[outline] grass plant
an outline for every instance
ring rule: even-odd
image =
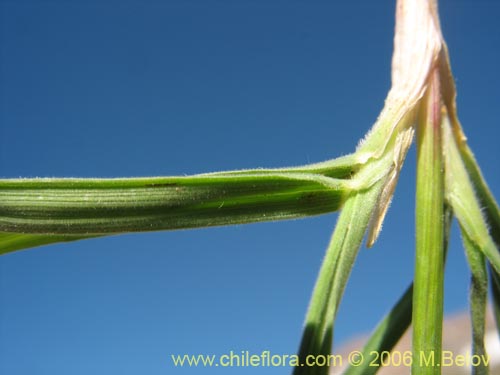
[[[413,324],[412,374],[441,374],[440,360],[443,313],[443,280],[450,223],[453,216],[458,220],[471,273],[470,305],[473,333],[473,355],[487,355],[484,343],[487,288],[491,288],[497,321],[500,325],[500,210],[468,145],[458,117],[455,102],[455,88],[446,44],[441,33],[436,0],[397,0],[392,85],[379,118],[352,154],[321,163],[289,168],[245,170],[211,173],[185,177],[122,178],[118,179],[77,179],[57,178],[0,180],[0,254],[56,243],[131,232],[203,227],[290,219],[341,211],[313,292],[298,353],[301,363],[305,363],[309,355],[327,355],[331,353],[335,320],[350,273],[364,239],[369,248],[375,244],[391,201],[408,150],[415,137],[417,146],[416,238],[414,282],[374,331],[365,348],[365,353],[390,351],[408,327]],[[328,366],[306,366],[294,367],[295,375],[328,374]],[[368,367],[366,363],[346,369],[346,374],[372,374],[380,367]],[[473,369],[474,373],[487,374],[487,365],[483,363]],[[433,362],[419,361],[423,352],[426,357],[434,352]]]

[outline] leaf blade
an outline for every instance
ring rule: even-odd
[[[16,179],[0,180],[0,232],[17,233],[18,236],[0,237],[0,253],[22,248],[23,244],[27,247],[79,238],[130,232],[176,229],[290,219],[333,212],[339,209],[350,192],[349,181],[332,178],[314,174],[282,172],[273,174],[261,173],[229,175],[201,175],[190,177],[143,178],[121,179]]]
[[[351,197],[346,201],[338,220],[317,279],[306,318],[303,334],[299,350],[299,357],[301,365],[305,363],[308,355],[327,355],[331,354],[334,322],[341,299],[354,262],[366,232],[369,222],[383,186],[383,179],[366,191],[362,191]],[[322,375],[328,374],[328,366],[300,366],[294,368],[294,375],[309,375],[313,374]]]
[[[372,358],[374,353],[380,353],[379,360],[377,367],[376,362],[367,360],[361,362],[360,366],[349,366],[343,375],[371,375],[376,373],[380,370],[382,365],[380,364],[381,354],[386,351],[391,351],[411,324],[412,312],[413,283],[407,289],[401,298],[397,302],[388,314],[382,320],[377,326],[369,339],[363,348],[362,353],[362,358]]]

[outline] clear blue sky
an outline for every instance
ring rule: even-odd
[[[394,20],[394,1],[108,1],[46,1],[0,0],[0,177],[98,177],[180,175],[219,170],[296,165],[325,160],[351,152],[376,119],[390,84],[390,65]],[[242,352],[295,353],[309,299],[336,218],[335,214],[302,220],[208,229],[127,235],[49,246],[0,257],[0,373],[13,375],[122,374],[212,374],[225,372],[217,368],[175,369],[169,354]],[[459,114],[471,144],[496,197],[500,196],[499,148],[500,124],[500,3],[496,1],[442,0],[440,8],[444,35],[448,42],[457,83]],[[361,250],[344,298],[335,332],[338,343],[373,327],[412,280],[414,247],[414,149],[409,156],[380,239],[373,250]],[[465,309],[468,275],[455,225],[446,278],[446,313]],[[226,373],[288,374],[289,368],[232,369]]]

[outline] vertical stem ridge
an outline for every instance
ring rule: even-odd
[[[417,179],[416,202],[416,253],[414,295],[413,302],[413,360],[412,373],[417,375],[440,374],[443,309],[443,278],[444,256],[443,242],[444,230],[444,186],[441,137],[441,99],[438,70],[430,74],[428,90],[422,104],[417,133]]]

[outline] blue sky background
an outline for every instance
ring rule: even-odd
[[[394,23],[394,1],[46,1],[0,0],[0,177],[100,177],[178,175],[232,169],[297,165],[325,160],[351,152],[376,119],[390,85],[390,64]],[[289,368],[174,369],[169,355],[189,353],[224,354],[231,350],[295,354],[310,295],[337,215],[333,214],[302,220],[207,229],[127,235],[56,245],[10,254],[0,258],[0,374],[198,374],[231,373],[288,374]],[[471,145],[496,196],[500,197],[499,148],[500,124],[500,1],[442,0],[440,10],[444,34],[450,48],[453,70],[457,80],[459,114]],[[335,337],[339,345],[354,335],[371,330],[412,280],[414,248],[414,149],[409,156],[381,237],[373,250],[361,250],[341,307]],[[469,276],[455,225],[446,275],[446,313],[465,310]]]

